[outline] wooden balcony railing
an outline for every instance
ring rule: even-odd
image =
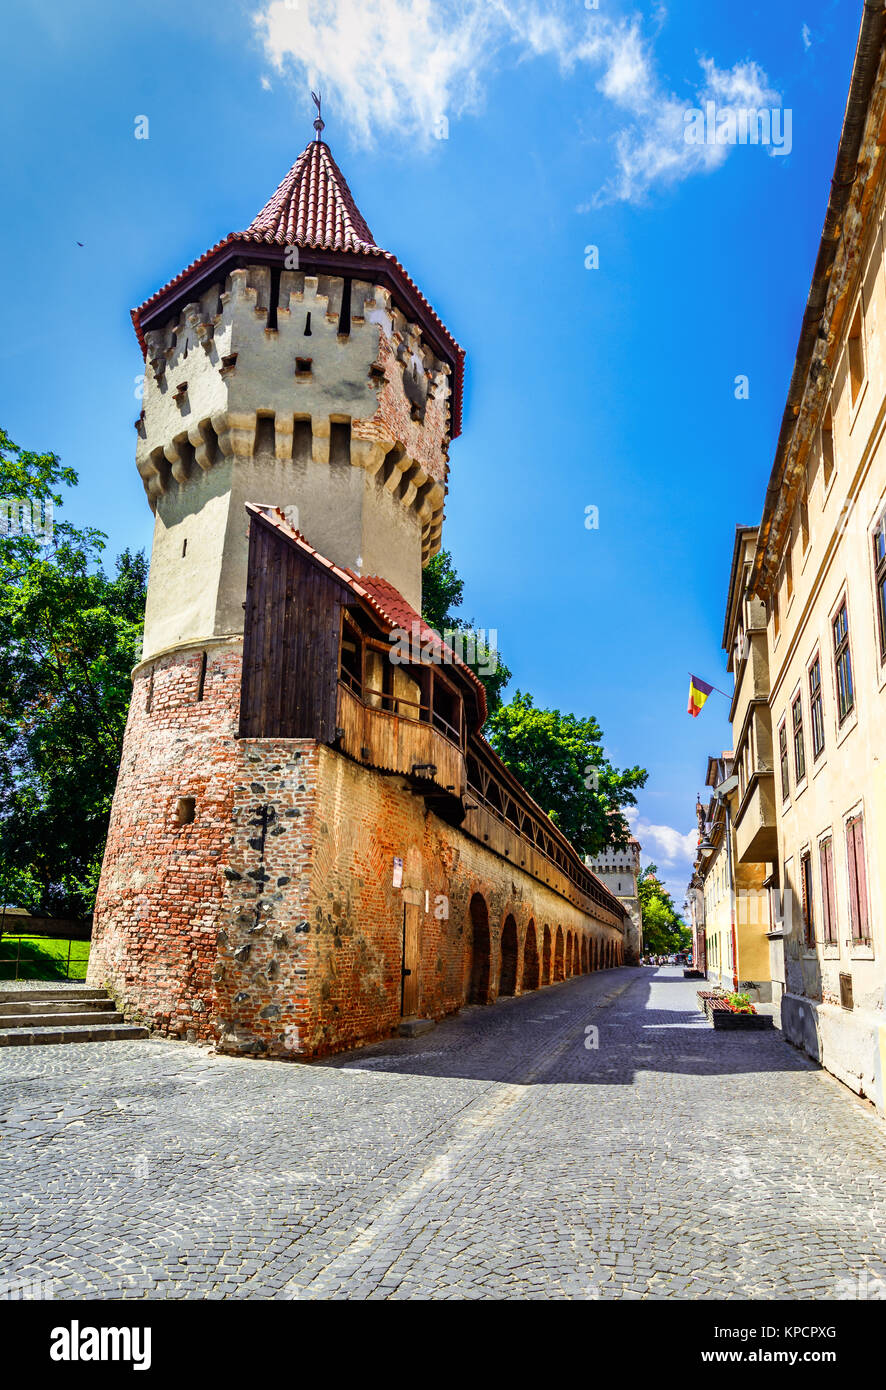
[[[379,699],[379,704],[364,703],[349,683],[342,679],[338,688],[337,723],[340,730],[339,748],[357,761],[380,769],[419,777],[433,784],[438,790],[460,798],[466,790],[466,767],[457,732],[441,719],[442,728],[427,718],[417,717],[425,708],[418,702],[369,690],[364,695]]]
[[[364,684],[353,673],[343,666],[340,671],[339,681],[368,708],[379,709],[401,717],[431,724],[458,748],[463,747],[461,730],[446,720],[444,716],[426,702],[387,692]]]

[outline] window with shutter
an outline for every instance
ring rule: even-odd
[[[815,941],[811,860],[809,853],[805,852],[801,858],[801,874],[802,904],[805,942],[808,947],[814,947]]]
[[[783,799],[787,800],[790,793],[789,769],[786,726],[783,721],[778,730],[781,782]]]
[[[838,940],[836,914],[833,866],[833,850],[832,837],[821,840],[819,848],[821,881],[823,938],[826,944],[836,944]]]
[[[804,780],[806,774],[802,706],[801,696],[798,694],[792,705],[792,722],[795,770],[796,780],[798,784]]]
[[[825,413],[821,429],[821,449],[823,465],[823,477],[824,489],[827,489],[834,472],[835,460],[833,438],[833,423],[831,406],[829,405]],[[821,503],[824,505],[824,496]]]
[[[809,668],[809,684],[813,755],[816,761],[823,751],[825,742],[821,680],[821,667],[820,658],[817,654],[815,659]]]
[[[880,518],[873,536],[873,556],[875,577],[876,605],[880,660],[886,660],[886,514]]]
[[[844,600],[832,623],[834,646],[834,655],[839,724],[842,724],[854,707],[854,690],[849,642],[848,614],[846,604]]]
[[[869,944],[870,936],[868,919],[863,821],[862,814],[850,818],[846,823],[847,855],[849,887],[850,918],[853,941]]]
[[[799,503],[799,512],[802,549],[804,554],[808,548],[809,538],[808,495],[806,478],[805,477]]]

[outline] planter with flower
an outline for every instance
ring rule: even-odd
[[[764,1030],[773,1028],[773,1018],[767,1014],[759,1014],[746,993],[734,992],[730,993],[709,993],[702,1002],[707,1015],[716,1030],[741,1029]]]

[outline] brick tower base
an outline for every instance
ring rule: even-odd
[[[437,1019],[462,1007],[469,993],[475,944],[471,904],[482,897],[489,923],[487,998],[495,999],[502,979],[502,931],[517,932],[517,976],[507,981],[508,993],[528,987],[536,985],[545,929],[576,944],[565,973],[585,968],[578,963],[616,964],[621,960],[622,932],[611,922],[599,921],[431,812],[402,776],[373,772],[314,739],[238,739],[241,644],[228,642],[203,650],[168,655],[137,670],[95,915],[88,983],[107,987],[125,1013],[164,1035],[217,1042],[222,1051],[295,1058],[341,1050],[392,1034],[401,1019],[404,902],[420,913],[419,992],[422,1017]]]

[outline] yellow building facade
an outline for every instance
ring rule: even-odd
[[[826,218],[760,527],[738,528],[724,641],[737,682],[732,712],[739,802],[735,817],[737,861],[753,870],[771,897],[767,941],[785,1035],[883,1110],[886,1039],[886,566],[886,64],[882,16],[865,12]]]
[[[736,818],[740,803],[733,751],[709,758],[706,779],[711,795],[706,807],[699,802],[699,843],[689,898],[695,945],[695,964],[706,971],[708,981],[729,991],[745,992],[756,1002],[768,1003],[772,997],[769,943],[769,905],[767,892],[762,887],[759,866],[740,863],[737,851]]]

